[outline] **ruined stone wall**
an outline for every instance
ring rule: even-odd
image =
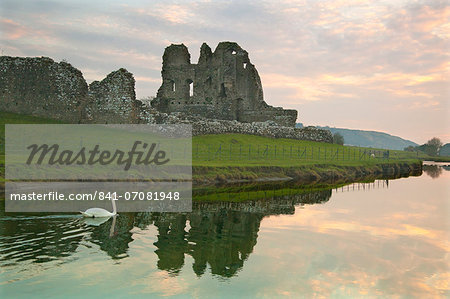
[[[66,62],[56,62],[46,57],[27,58],[3,56],[0,59],[0,110],[17,113],[57,119],[70,123],[134,123],[145,122],[145,117],[148,117],[148,112],[141,108],[142,104],[136,100],[135,91],[135,81],[132,74],[123,69],[110,73],[103,81],[94,81],[88,86],[81,72]]]
[[[192,115],[215,119],[234,120],[242,122],[263,122],[269,120],[273,121],[283,126],[294,126],[297,118],[297,111],[284,109],[270,106],[264,101],[262,84],[258,73],[255,67],[250,61],[247,51],[243,50],[237,43],[227,42],[220,42],[213,53],[209,46],[204,43],[201,48],[198,64],[191,64],[190,55],[185,45],[172,45],[166,48],[163,57],[162,77],[163,81],[156,96],[151,105],[163,113],[181,112]]]
[[[173,112],[169,103],[160,109],[145,107],[135,96],[135,81],[132,74],[123,68],[113,72],[101,81],[94,81],[88,86],[81,72],[67,63],[63,62],[58,63],[49,58],[23,58],[3,56],[0,60],[0,110],[61,120],[68,123],[152,123],[156,124],[187,123],[193,125],[193,135],[232,133],[250,134],[276,138],[287,138],[328,142],[332,142],[332,136],[329,131],[312,128],[298,129],[291,126],[295,119],[290,110],[268,106],[262,99],[262,90],[259,79],[254,81],[252,96],[245,101],[243,94],[248,88],[242,83],[244,87],[234,88],[234,84],[242,84],[229,79],[241,75],[225,72],[221,76],[227,80],[223,90],[225,96],[214,102],[212,98],[216,87],[209,89],[197,88],[197,92],[211,99],[211,104],[200,102],[200,96],[190,98],[192,104],[183,104],[183,112]],[[190,74],[188,78],[206,78],[207,72],[203,71],[199,73],[195,66],[189,64],[190,56],[185,46],[168,47],[174,50],[166,51],[163,68],[163,77],[182,70],[176,82],[186,83],[173,91],[173,97],[185,97],[189,92],[189,80],[179,79]],[[206,69],[210,65],[222,65],[222,60],[232,64],[234,60],[229,59],[229,55],[237,55],[222,50],[213,52],[204,44],[199,61]],[[164,81],[157,95],[167,93],[172,87],[170,82]],[[252,67],[244,51],[240,57],[241,61],[248,61],[247,67],[250,71]],[[237,101],[229,101],[227,94],[236,97],[242,97]],[[219,44],[218,49],[228,49],[229,43]],[[218,81],[214,79],[210,83],[214,86]],[[253,75],[247,78],[256,79]]]
[[[27,58],[3,56],[0,59],[0,110],[23,114],[52,118],[72,123],[80,122],[82,105],[86,99],[88,87],[80,71],[69,64],[64,62],[58,63],[49,58],[44,57],[40,58]]]
[[[94,81],[89,86],[88,99],[83,120],[83,122],[102,123],[137,123],[142,103],[136,100],[135,91],[135,82],[133,74],[122,68],[110,73],[106,78],[101,81]]]

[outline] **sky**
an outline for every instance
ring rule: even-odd
[[[197,62],[201,43],[206,42],[213,50],[220,41],[234,41],[247,51],[261,78],[266,102],[270,105],[299,110],[298,121],[306,125],[316,125],[387,132],[421,144],[434,137],[439,137],[445,144],[450,141],[450,1],[385,1],[343,0],[213,1],[105,1],[57,1],[1,0],[0,5],[0,50],[2,55],[15,56],[47,56],[57,61],[66,60],[81,71],[88,83],[103,79],[108,73],[123,67],[135,75],[137,99],[155,95],[161,83],[162,54],[167,45],[183,43],[189,48],[192,64]]]

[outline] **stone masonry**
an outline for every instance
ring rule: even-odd
[[[3,56],[0,59],[0,110],[17,113],[56,119],[71,123],[141,123],[140,115],[145,113],[141,111],[142,102],[136,100],[135,91],[135,81],[132,74],[123,68],[111,73],[101,81],[94,81],[88,86],[81,72],[66,62],[55,62],[51,58],[43,57],[27,58]]]
[[[173,44],[166,48],[163,56],[162,77],[162,84],[158,91],[157,96],[152,102],[152,106],[163,113],[181,112],[191,116],[197,116],[212,119],[233,120],[249,123],[254,122],[275,121],[279,126],[294,127],[297,117],[297,111],[284,109],[270,106],[264,101],[262,84],[256,68],[250,61],[247,51],[243,50],[236,42],[220,42],[214,52],[205,42],[201,47],[200,56],[197,64],[191,64],[190,55],[187,48],[184,44],[178,45]]]
[[[297,115],[296,111],[269,106],[264,102],[261,82],[257,71],[248,58],[248,53],[235,43],[221,42],[213,53],[206,43],[202,45],[198,64],[190,64],[190,53],[184,45],[172,45],[166,48],[163,58],[163,67],[162,72],[163,82],[150,108],[135,98],[135,77],[129,72],[122,68],[109,74],[105,79],[87,84],[81,72],[66,62],[56,62],[46,57],[25,58],[4,56],[0,56],[0,111],[10,112],[56,119],[68,123],[97,123],[122,124],[133,123],[170,124],[183,123],[192,124],[192,135],[235,133],[258,135],[270,137],[332,142],[332,135],[329,131],[309,127],[301,129],[294,127]]]
[[[56,63],[52,59],[44,57],[40,58],[27,58],[3,56],[0,59],[0,110],[17,113],[44,117],[48,117],[73,123],[80,122],[83,104],[86,99],[88,91],[88,86],[80,71],[69,64],[65,62]]]
[[[109,74],[106,78],[101,81],[94,81],[89,85],[88,98],[84,111],[83,122],[100,123],[137,123],[142,103],[136,100],[135,91],[135,80],[132,74],[125,69],[122,68]]]

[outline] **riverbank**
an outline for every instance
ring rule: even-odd
[[[419,160],[405,160],[401,161],[380,162],[367,163],[364,165],[344,165],[322,164],[291,166],[282,167],[280,166],[229,166],[219,167],[197,166],[193,166],[193,185],[195,186],[249,182],[259,182],[292,181],[306,185],[321,184],[338,184],[349,183],[364,180],[407,176],[414,175],[420,175],[422,171],[422,162]]]
[[[428,158],[422,154],[402,151],[355,147],[326,143],[285,139],[281,138],[277,139],[258,136],[237,134],[213,135],[197,136],[193,138],[193,178],[194,186],[237,183],[242,182],[254,182],[295,181],[306,185],[317,184],[336,184],[347,183],[374,178],[397,176],[407,176],[422,173],[422,160]]]
[[[306,185],[315,185],[319,184],[336,185],[391,176],[404,176],[413,175],[421,172],[422,166],[421,160],[429,160],[429,156],[412,152],[345,146],[327,143],[280,138],[272,138],[252,135],[236,134],[199,135],[192,138],[192,146],[193,184],[194,188],[219,184],[254,183],[293,181]],[[0,128],[2,141],[2,145],[0,149],[0,186],[4,184],[4,124],[31,123],[39,124],[48,123],[62,123],[54,120],[10,113],[0,112],[2,119]]]

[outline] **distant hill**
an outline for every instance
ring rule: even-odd
[[[347,129],[339,128],[323,127],[317,126],[317,128],[325,129],[330,130],[333,134],[337,132],[344,137],[344,141],[346,145],[351,145],[365,147],[369,147],[389,149],[396,150],[402,150],[406,147],[411,146],[416,146],[419,145],[409,140],[402,139],[402,138],[385,133],[374,131],[370,131]],[[297,124],[297,127],[302,127],[302,124]]]
[[[446,143],[448,144],[443,145],[440,150],[439,155],[442,156],[450,156],[450,143]]]

